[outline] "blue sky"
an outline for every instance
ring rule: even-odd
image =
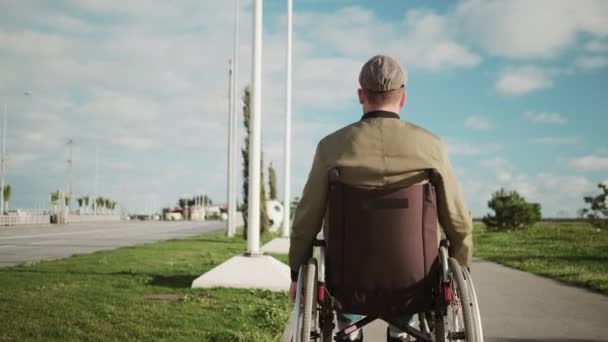
[[[300,194],[319,138],[361,117],[356,97],[358,70],[369,57],[382,52],[396,57],[409,72],[408,101],[401,117],[426,128],[444,139],[470,209],[476,217],[488,212],[486,203],[493,191],[501,187],[520,191],[527,199],[542,203],[544,216],[572,216],[582,205],[582,196],[595,192],[596,183],[608,181],[608,143],[603,133],[608,125],[606,89],[608,85],[608,3],[604,1],[468,1],[464,2],[400,1],[350,1],[294,0],[294,80],[292,193]],[[7,181],[14,187],[11,207],[33,208],[48,205],[48,193],[66,186],[67,139],[75,139],[75,196],[92,194],[94,185],[95,149],[99,149],[99,194],[119,200],[134,212],[176,203],[178,197],[205,193],[222,203],[226,197],[227,61],[232,55],[234,1],[161,1],[129,2],[90,0],[34,1],[0,2],[0,103],[7,103],[9,116]],[[282,176],[283,133],[285,102],[286,1],[264,1],[263,148],[266,162],[272,161]],[[240,5],[239,92],[250,81],[251,1],[242,0]],[[239,127],[239,142],[244,138]]]

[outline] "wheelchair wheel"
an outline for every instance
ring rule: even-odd
[[[451,281],[452,300],[447,309],[447,315],[437,319],[435,333],[436,337],[436,341],[459,341],[474,342],[478,341],[473,325],[473,304],[470,298],[470,292],[464,278],[462,268],[458,262],[453,258],[449,258],[448,264]]]
[[[317,327],[313,327],[316,323],[317,308],[316,307],[316,284],[317,280],[316,267],[316,261],[312,258],[306,266],[304,283],[303,281],[304,289],[302,311],[302,321],[300,342],[309,342],[311,337],[311,331],[315,331]]]
[[[483,333],[481,317],[478,303],[475,289],[473,281],[469,272],[466,268],[462,268],[463,273],[467,286],[470,295],[469,297],[472,303],[472,309],[473,317],[472,321],[476,336],[478,342],[483,342]]]

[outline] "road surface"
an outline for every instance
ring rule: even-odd
[[[476,288],[482,317],[485,341],[490,342],[539,342],[543,341],[574,342],[608,341],[608,297],[579,288],[568,286],[553,280],[523,272],[485,261],[476,261],[472,266],[472,275]],[[386,324],[377,321],[364,329],[365,341],[386,341]]]
[[[120,247],[191,236],[223,228],[225,223],[220,221],[198,222],[170,222],[148,221],[119,221],[121,222],[77,223],[62,225],[53,225],[47,224],[0,227],[0,267],[14,265],[32,261],[63,258],[71,255],[91,253],[96,251],[114,249]]]

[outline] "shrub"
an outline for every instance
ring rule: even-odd
[[[502,188],[493,194],[491,199],[487,204],[495,213],[495,215],[486,215],[482,220],[485,225],[490,229],[500,230],[521,229],[528,227],[541,220],[541,206],[537,203],[528,203],[520,194],[515,191],[507,192]]]
[[[584,202],[590,205],[589,209],[585,208],[580,211],[584,217],[586,213],[586,219],[595,227],[604,229],[608,228],[608,209],[606,199],[608,196],[608,185],[599,182],[598,187],[603,192],[598,195],[594,197],[590,196],[584,197]]]

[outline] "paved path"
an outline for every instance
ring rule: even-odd
[[[0,227],[0,267],[14,265],[30,261],[64,258],[76,254],[90,253],[95,251],[112,249],[124,246],[134,245],[195,235],[223,228],[225,223],[216,221],[204,222],[170,222],[148,221],[120,221],[122,222],[76,223],[64,225],[53,225],[47,224]]]
[[[552,280],[484,261],[476,261],[472,267],[472,276],[474,280],[482,317],[485,341],[492,342],[529,342],[552,341],[563,342],[567,341],[576,342],[608,341],[608,297],[582,289],[565,285]],[[364,330],[366,341],[386,341],[386,324],[377,321]]]

